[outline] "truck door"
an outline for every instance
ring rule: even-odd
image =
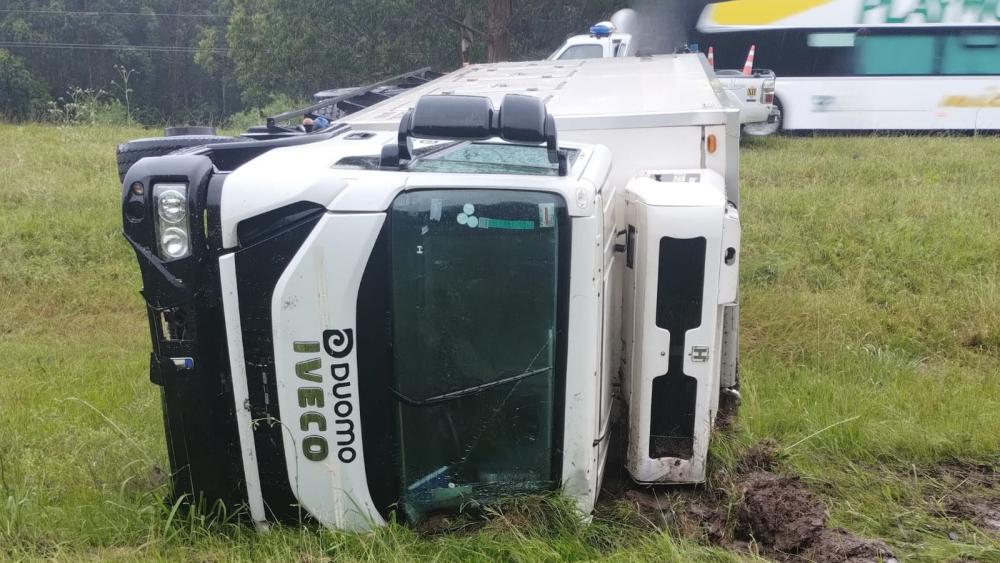
[[[708,443],[718,402],[724,305],[735,301],[736,260],[727,258],[730,241],[725,237],[727,210],[724,181],[718,174],[708,170],[653,172],[632,180],[626,188],[626,222],[629,241],[626,254],[626,303],[622,323],[629,328],[626,352],[629,443],[627,449],[627,468],[634,479],[640,482],[703,482]]]

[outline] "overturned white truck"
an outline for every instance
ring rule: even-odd
[[[366,529],[395,517],[410,522],[518,493],[559,490],[588,514],[598,495],[609,447],[624,448],[630,476],[641,483],[700,483],[720,394],[736,394],[740,234],[738,184],[739,117],[700,55],[494,64],[464,68],[347,117],[324,131],[277,141],[231,142],[140,160],[126,173],[122,191],[124,232],[141,266],[152,337],[151,379],[161,386],[174,492],[244,508],[255,523],[310,520],[341,529]],[[610,444],[617,415],[627,428],[627,444]]]

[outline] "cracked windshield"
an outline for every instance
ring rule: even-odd
[[[536,192],[469,190],[443,190],[406,193],[395,200],[391,216],[392,280],[394,311],[395,396],[397,400],[402,472],[401,505],[409,518],[416,519],[429,512],[512,493],[554,488],[558,482],[556,425],[562,426],[557,390],[561,376],[556,363],[557,352],[559,265],[559,243],[565,209],[558,196]]]

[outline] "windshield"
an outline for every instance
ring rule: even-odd
[[[471,142],[458,144],[443,150],[436,151],[414,161],[408,169],[415,172],[465,173],[486,174],[512,174],[558,176],[558,165],[549,161],[547,148],[543,146],[509,144],[501,143]],[[575,160],[580,151],[573,149],[562,149],[566,151],[569,167]]]
[[[558,164],[549,162],[547,147],[534,145],[523,145],[495,142],[450,142],[421,147],[413,151],[415,159],[405,168],[411,172],[422,172],[559,176]],[[378,170],[380,157],[375,155],[345,157],[334,163],[333,168],[350,169]],[[563,148],[562,152],[566,155],[568,167],[572,167],[579,154],[579,150]]]
[[[567,48],[562,54],[558,56],[558,60],[568,60],[583,59],[604,58],[604,47],[600,44],[579,44]]]
[[[491,500],[500,495],[554,488],[559,481],[560,373],[558,356],[559,298],[566,257],[559,248],[569,231],[564,202],[552,193],[500,190],[434,190],[402,194],[391,207],[390,234],[394,388],[399,438],[401,479],[400,504],[408,519],[415,520],[435,510],[456,509],[470,502]]]

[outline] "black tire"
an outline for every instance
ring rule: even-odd
[[[244,139],[229,137],[202,135],[188,135],[186,136],[160,137],[140,139],[121,144],[117,147],[117,163],[119,180],[123,182],[126,172],[141,158],[166,155],[181,149],[219,143],[237,142]]]
[[[216,128],[209,126],[176,126],[165,128],[164,135],[168,137],[197,135],[204,136],[216,136]]]

